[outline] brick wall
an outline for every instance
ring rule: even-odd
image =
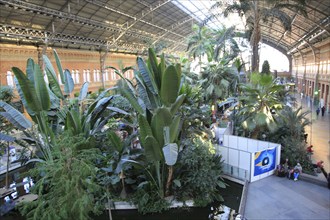
[[[70,49],[56,49],[61,61],[63,69],[69,69],[75,81],[75,92],[79,91],[84,81],[84,79],[87,80],[87,75],[89,72],[89,80],[90,82],[89,91],[96,91],[102,86],[100,57],[103,53],[101,54],[95,51],[69,50]],[[28,58],[32,58],[38,64],[38,51],[40,56],[42,52],[42,48],[39,48],[31,46],[20,46],[4,44],[0,44],[0,85],[7,85],[7,74],[9,70],[10,72],[12,67],[19,67],[24,73],[26,68],[26,62]],[[108,53],[105,59],[105,66],[112,66],[117,68],[121,65],[124,67],[136,65],[136,56],[124,54]],[[105,87],[108,88],[114,85],[119,78],[120,77],[116,75],[109,69],[104,76],[105,80]],[[48,57],[51,61],[56,71],[56,64],[52,49],[48,47],[46,52]],[[126,75],[129,79],[133,77],[133,73],[131,72]]]

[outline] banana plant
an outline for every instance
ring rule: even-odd
[[[32,127],[32,123],[21,113],[9,104],[5,102],[1,101],[0,102],[0,117],[4,118],[9,122],[17,129],[23,131]],[[6,134],[0,132],[0,141],[6,141],[7,143],[7,159],[6,180],[6,189],[8,189],[8,182],[9,162],[9,142],[13,142],[17,139],[7,134]]]
[[[161,173],[162,168],[166,163],[169,167],[166,188],[165,192],[169,192],[170,184],[172,178],[173,168],[174,164],[168,161],[176,161],[176,158],[168,158],[171,157],[177,157],[177,154],[167,152],[178,148],[169,147],[178,142],[178,138],[180,131],[180,126],[181,118],[177,113],[186,96],[179,94],[181,79],[181,65],[179,64],[166,66],[164,56],[162,55],[159,63],[153,50],[149,48],[149,59],[146,63],[142,58],[138,57],[137,62],[138,70],[134,71],[136,82],[136,88],[134,88],[132,83],[125,79],[126,84],[126,88],[120,90],[121,94],[129,101],[138,114],[139,130],[139,139],[144,149],[147,160],[154,165],[159,193],[163,198],[164,194],[164,180],[165,172]],[[164,138],[164,129],[168,129],[168,137]]]

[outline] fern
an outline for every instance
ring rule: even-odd
[[[98,149],[94,148],[95,144],[92,139],[85,139],[80,136],[64,136],[52,150],[54,160],[48,160],[38,164],[29,172],[37,181],[32,190],[33,193],[38,194],[38,200],[33,202],[24,204],[20,209],[21,213],[29,219],[38,220],[40,219],[63,220],[71,219],[84,220],[90,219],[90,213],[99,214],[102,208],[97,201],[102,192],[101,187],[96,182],[96,178],[97,170],[94,164],[101,155]]]

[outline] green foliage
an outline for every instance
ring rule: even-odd
[[[239,109],[239,115],[243,116],[242,124],[243,128],[251,133],[251,138],[257,138],[261,130],[266,131],[273,131],[276,129],[275,116],[271,111],[272,109],[277,111],[281,109],[284,105],[281,93],[284,89],[284,86],[276,84],[273,80],[271,75],[263,74],[253,73],[248,84],[241,85],[241,93],[239,98],[241,105]]]
[[[95,148],[94,140],[90,138],[86,139],[81,136],[74,136],[64,135],[51,150],[53,155],[53,160],[47,160],[41,163],[36,164],[36,167],[29,171],[32,176],[36,181],[36,185],[32,188],[32,192],[38,195],[38,199],[30,203],[23,204],[20,208],[21,213],[29,219],[56,219],[60,220],[75,219],[83,220],[90,219],[89,214],[100,214],[100,210],[104,209],[104,207],[97,198],[102,194],[101,187],[96,184],[96,180],[97,170],[95,166],[96,161],[101,157],[99,150]]]
[[[174,187],[175,194],[179,200],[185,200],[193,198],[195,205],[200,206],[205,206],[214,201],[224,201],[219,193],[219,188],[225,188],[225,184],[221,176],[223,174],[221,156],[215,154],[215,150],[211,142],[202,140],[198,138],[192,140],[188,139],[183,143],[184,149],[180,153],[179,160],[176,167],[177,171],[174,177],[176,184]]]
[[[277,130],[269,134],[267,134],[268,140],[281,144],[282,147],[281,158],[283,161],[287,157],[292,163],[300,162],[303,167],[304,172],[313,172],[312,162],[309,158],[306,151],[306,145],[304,139],[305,128],[310,122],[306,116],[311,112],[303,112],[301,107],[295,110],[289,107],[285,107],[279,114],[276,120],[277,126]]]
[[[12,87],[8,86],[1,86],[0,84],[0,100],[6,102],[6,103],[10,103],[14,98],[15,97],[14,92]]]
[[[266,60],[265,60],[262,65],[262,68],[261,73],[264,74],[270,74],[270,66],[268,61]]]
[[[159,213],[163,211],[165,211],[169,209],[169,202],[160,196],[157,189],[154,186],[147,183],[148,184],[140,184],[139,188],[133,196],[132,199],[133,203],[137,205],[139,213],[145,214],[150,213]]]
[[[202,88],[199,86],[192,86],[188,83],[184,83],[181,88],[180,93],[186,94],[186,98],[180,110],[181,117],[183,118],[181,133],[181,138],[191,138],[197,135],[203,135],[208,134],[210,137],[211,135],[208,128],[210,124],[210,119],[211,109],[209,105],[205,105],[203,97]]]

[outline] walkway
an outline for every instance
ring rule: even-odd
[[[326,112],[323,117],[320,112],[319,116],[316,115],[316,108],[309,103],[308,103],[307,98],[300,99],[300,96],[297,100],[299,105],[303,106],[303,110],[310,110],[312,114],[309,114],[308,117],[312,122],[311,126],[306,127],[306,131],[308,134],[308,143],[313,145],[314,154],[312,156],[312,160],[315,162],[322,160],[324,161],[324,167],[327,172],[330,172],[330,113]]]
[[[330,190],[326,187],[314,184],[301,180],[296,182],[285,178],[281,178],[274,175],[249,184],[245,210],[245,218],[248,220],[266,220],[270,219],[283,220],[328,220],[330,219]]]
[[[330,190],[325,187],[301,180],[295,182],[286,178],[280,178],[276,176],[271,176],[249,184],[245,210],[245,218],[248,220],[266,220],[270,219],[283,220],[330,220]],[[297,100],[298,106],[302,106],[304,110],[312,110],[312,114],[307,115],[312,120],[312,124],[305,129],[308,134],[308,144],[313,144],[314,153],[311,159],[315,162],[320,160],[324,160],[324,167],[327,172],[330,172],[330,114],[326,112],[324,116],[316,116],[316,109],[308,105],[307,98],[300,99],[300,96]],[[325,181],[323,174],[321,173],[318,178]]]

